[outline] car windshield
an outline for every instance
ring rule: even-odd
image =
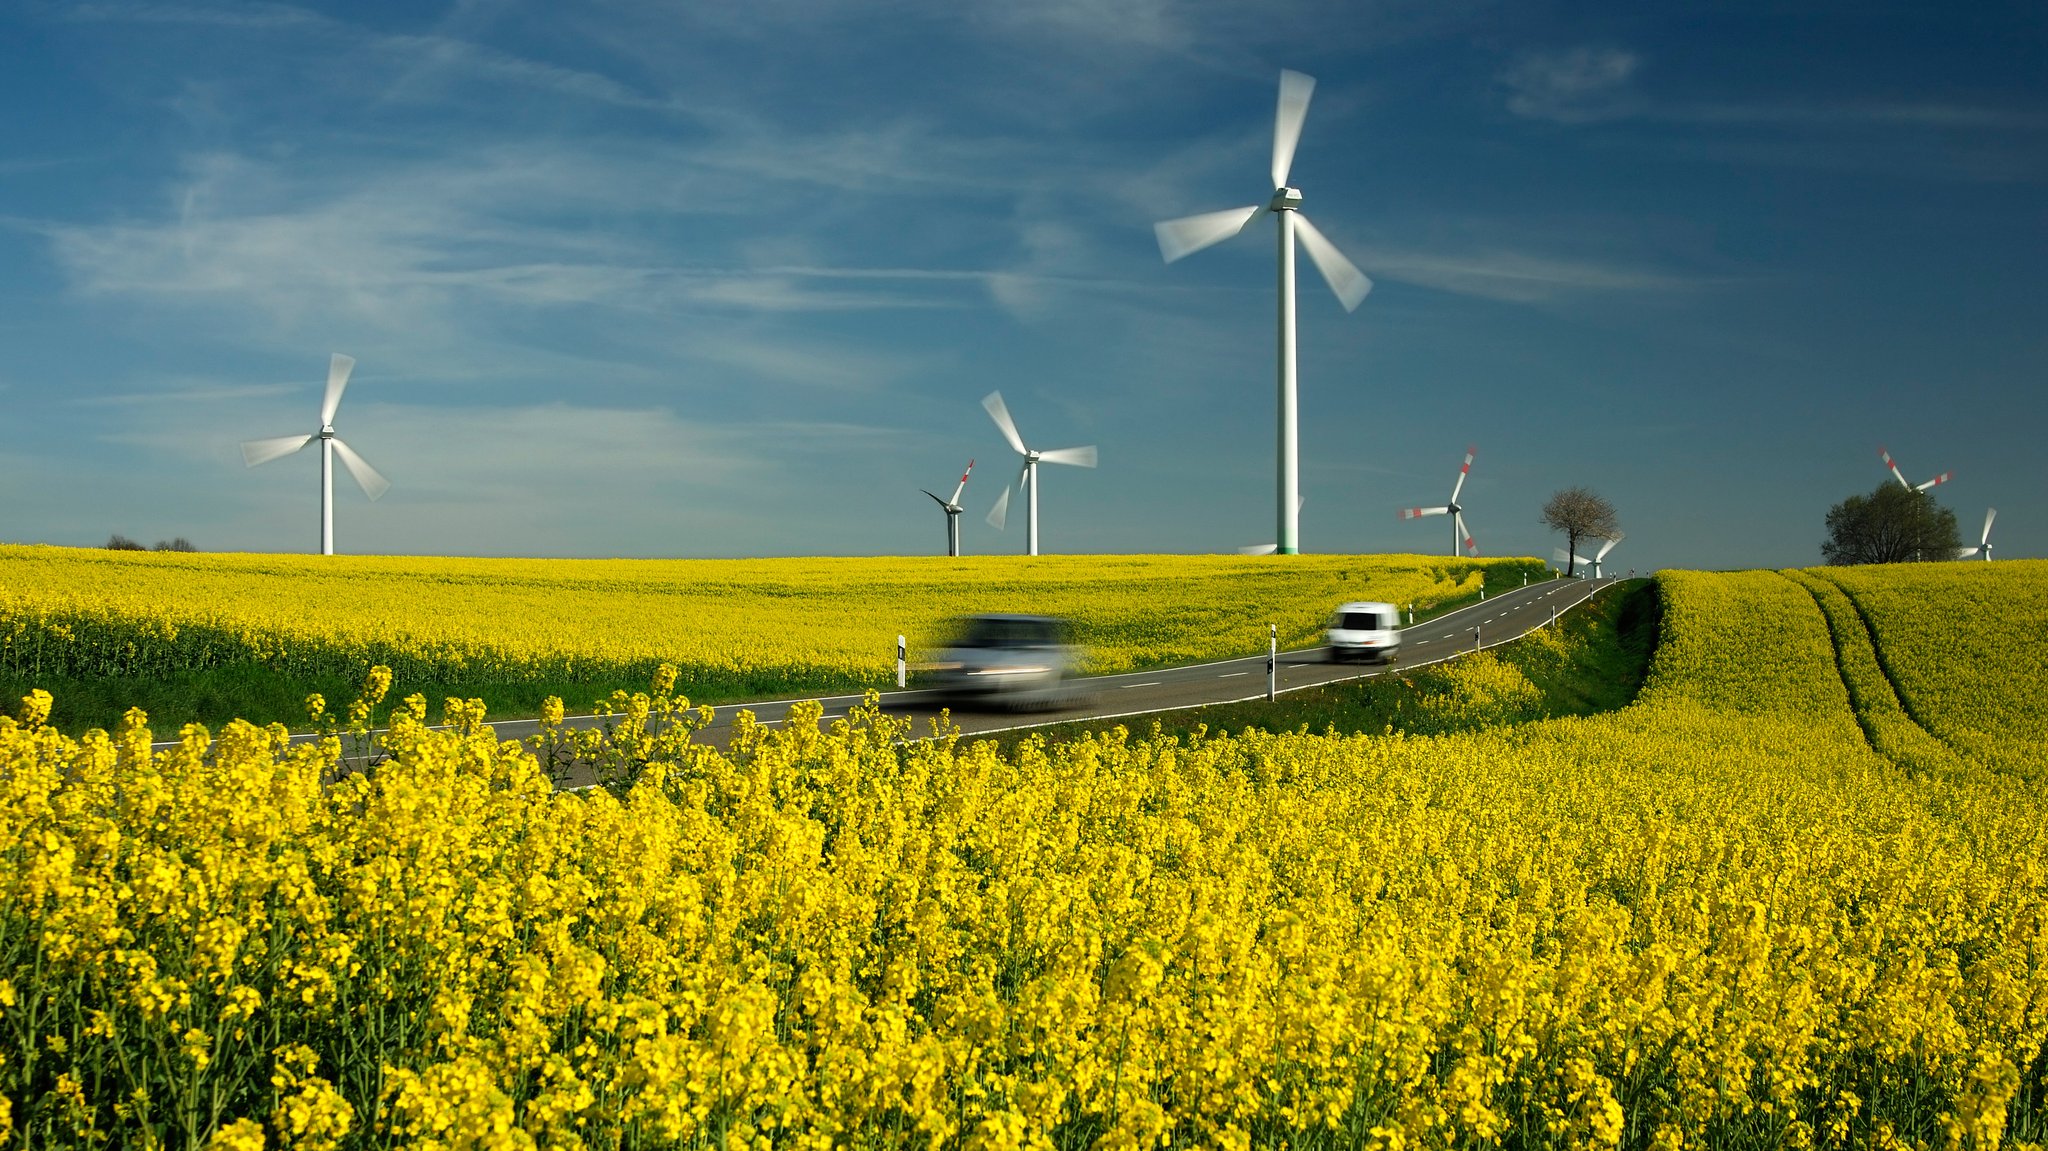
[[[1339,625],[1342,630],[1385,630],[1388,626],[1376,613],[1358,611],[1342,612]]]
[[[1000,617],[975,617],[962,622],[962,630],[955,646],[966,648],[1016,648],[1050,646],[1060,642],[1057,622],[1047,619]]]

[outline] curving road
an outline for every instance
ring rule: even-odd
[[[1507,643],[1551,621],[1617,581],[1612,579],[1558,579],[1530,584],[1403,629],[1399,657],[1390,664],[1332,663],[1321,647],[1281,652],[1272,675],[1279,692],[1373,677],[1441,661],[1475,649]],[[1262,653],[1237,659],[1083,679],[1079,698],[1068,707],[1024,713],[1002,710],[951,710],[950,719],[965,734],[984,734],[1082,720],[1109,720],[1201,706],[1266,698],[1268,687],[1267,655]],[[823,724],[844,716],[865,697],[858,694],[721,705],[697,741],[725,746],[739,712],[751,709],[760,723],[781,724],[794,704],[814,698],[824,706]],[[912,733],[925,733],[946,704],[930,692],[916,689],[881,694],[883,711],[913,720]],[[490,721],[500,739],[524,739],[539,730],[536,719],[504,719]],[[563,723],[568,728],[593,728],[606,722],[596,716],[570,716]],[[294,743],[319,737],[311,734],[292,737]]]

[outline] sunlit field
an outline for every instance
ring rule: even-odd
[[[642,723],[689,714],[662,674],[609,736],[550,732],[533,747],[497,742],[470,704],[449,702],[460,731],[427,731],[428,703],[372,678],[357,725],[392,722],[387,763],[325,787],[342,743],[286,748],[282,731],[236,723],[153,756],[145,717],[75,740],[42,723],[43,696],[0,725],[0,1020],[8,1030],[0,1086],[13,1145],[385,1147],[1277,1147],[1978,1148],[2039,1146],[2048,1125],[2043,1053],[2048,1031],[2048,805],[2034,780],[1999,770],[1962,736],[1994,712],[1894,698],[1886,723],[1927,722],[1940,759],[1904,767],[1874,735],[1891,626],[1950,627],[1949,607],[1882,590],[1941,573],[1869,571],[1848,580],[1879,623],[1867,661],[1842,649],[1809,573],[1663,574],[1662,642],[1636,702],[1613,712],[1434,736],[1291,733],[1149,737],[1119,728],[1058,745],[919,740],[870,711],[831,728],[744,729],[726,751]],[[577,738],[620,782],[584,793],[553,790],[538,758]],[[1513,668],[1475,659],[1460,709],[1519,715]],[[2037,653],[2012,643],[1971,653],[1968,676],[2041,680]],[[2026,593],[2041,568],[1993,563],[1968,593],[1990,601]],[[1919,656],[1936,676],[1965,649],[1928,644]]]
[[[752,560],[534,560],[181,554],[0,546],[0,685],[20,691],[67,682],[98,697],[89,721],[111,726],[143,693],[184,686],[155,704],[161,719],[295,719],[306,691],[345,691],[373,665],[387,666],[405,683],[529,712],[550,692],[580,706],[617,688],[644,686],[660,663],[675,666],[691,696],[719,701],[861,690],[893,683],[897,635],[923,649],[950,616],[979,611],[1033,611],[1072,618],[1097,673],[1235,656],[1264,649],[1269,622],[1289,645],[1313,642],[1333,605],[1348,598],[1414,603],[1419,611],[1475,595],[1485,577],[1498,589],[1548,574],[1533,560],[1462,560],[1412,556],[1252,558],[1234,556],[813,558]],[[76,733],[85,725],[60,702],[57,724]],[[126,698],[109,694],[109,683],[133,688]]]

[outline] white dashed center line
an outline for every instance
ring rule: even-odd
[[[1118,685],[1123,689],[1137,688],[1151,686],[1159,686],[1161,681],[1150,681],[1141,683]]]

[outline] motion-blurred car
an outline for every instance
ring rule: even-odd
[[[1074,677],[1082,659],[1065,621],[1053,617],[1013,614],[983,614],[954,620],[951,640],[928,669],[933,689],[942,698],[955,703],[1013,707],[1049,707],[1064,704],[1080,694]]]
[[[1356,659],[1389,662],[1395,658],[1400,646],[1399,615],[1394,604],[1373,602],[1347,602],[1338,607],[1326,631],[1326,642],[1331,662],[1343,662]]]

